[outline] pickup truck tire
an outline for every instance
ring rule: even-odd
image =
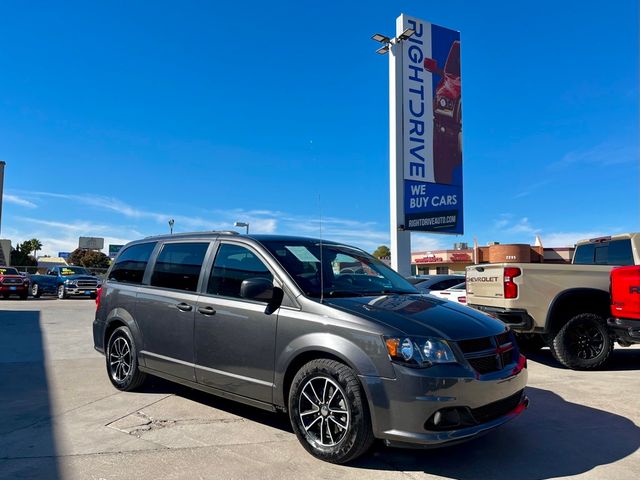
[[[58,299],[64,299],[68,297],[64,285],[59,285],[57,291],[57,295]]]
[[[518,346],[522,352],[527,353],[533,353],[537,352],[543,348],[546,344],[544,337],[540,334],[532,333],[515,333],[515,336]]]
[[[31,287],[31,293],[32,297],[37,298],[38,298],[41,296],[41,292],[38,284],[37,283],[33,283]]]
[[[566,367],[577,370],[586,370],[595,369],[603,365],[610,357],[614,343],[610,336],[604,319],[598,315],[590,313],[583,313],[573,317],[562,327],[554,338],[550,346],[554,357]]]

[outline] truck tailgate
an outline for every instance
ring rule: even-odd
[[[466,277],[467,303],[473,303],[472,298],[504,298],[504,270],[503,265],[494,265],[486,264],[466,268]]]

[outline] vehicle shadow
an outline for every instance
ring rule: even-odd
[[[608,362],[597,370],[602,371],[623,371],[640,370],[640,349],[636,348],[629,348],[616,346]],[[537,352],[530,352],[525,354],[528,359],[549,367],[566,370],[566,368],[562,365],[552,356],[551,352],[548,348],[544,348]]]
[[[137,391],[141,393],[174,394],[184,398],[243,418],[287,432],[293,433],[289,420],[287,415],[281,412],[271,412],[203,392],[168,381],[158,377],[150,376],[147,382]]]
[[[550,391],[528,387],[527,394],[532,402],[530,408],[514,421],[482,437],[466,443],[446,448],[425,450],[393,449],[378,445],[371,454],[352,465],[360,468],[398,470],[407,472],[418,471],[437,476],[462,480],[513,478],[520,480],[538,480],[575,475],[589,471],[598,466],[613,463],[635,452],[640,446],[640,428],[627,418],[604,411],[565,401],[562,397]]]
[[[39,311],[14,311],[0,310],[0,478],[45,478],[56,480],[60,478],[55,437],[51,422],[45,421],[51,418],[51,400],[47,377]],[[24,430],[37,424],[38,438],[24,437]]]

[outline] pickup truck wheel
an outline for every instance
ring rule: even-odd
[[[574,316],[562,327],[553,340],[552,345],[552,352],[558,361],[568,368],[579,370],[588,370],[600,367],[609,359],[613,348],[613,342],[608,331],[604,320],[596,314],[586,313]]]
[[[106,366],[110,381],[118,389],[124,391],[129,391],[134,390],[141,386],[146,379],[146,374],[140,371],[138,367],[137,350],[130,330],[127,326],[123,326],[116,329],[111,335],[108,341],[106,351]]]
[[[515,335],[518,346],[522,352],[527,353],[533,353],[537,352],[545,346],[546,346],[546,342],[541,334],[531,333],[515,333]]]
[[[68,297],[64,285],[59,285],[57,291],[57,297],[60,299],[64,299]]]
[[[338,464],[344,464],[365,453],[370,447],[374,439],[367,402],[358,379],[352,370],[344,364],[328,359],[317,359],[306,364],[296,373],[290,389],[288,403],[290,420],[296,436],[306,450],[319,459]]]
[[[33,283],[31,287],[31,294],[34,298],[38,298],[41,296],[41,292],[38,284],[37,283]]]

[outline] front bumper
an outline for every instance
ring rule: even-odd
[[[21,293],[28,291],[28,285],[20,284],[22,285],[14,284],[9,284],[5,285],[0,285],[0,293],[20,294]]]
[[[461,365],[442,365],[424,369],[414,369],[394,364],[397,378],[360,377],[366,392],[370,407],[375,436],[394,446],[435,447],[462,442],[483,434],[517,417],[528,405],[528,399],[524,392],[527,380],[526,360],[522,357],[521,364],[511,364],[500,371],[485,375],[480,375]],[[437,412],[453,412],[459,412],[462,421],[449,427],[442,425],[438,428],[433,428],[433,420]]]
[[[65,286],[65,290],[67,295],[74,296],[91,296],[96,295],[97,291],[97,287],[73,287]]]

